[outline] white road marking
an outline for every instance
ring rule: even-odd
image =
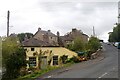
[[[101,78],[107,74],[109,73],[106,72],[99,77],[97,78]]]

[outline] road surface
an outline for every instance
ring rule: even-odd
[[[111,45],[103,44],[103,50],[101,54],[98,58],[92,60],[86,61],[79,63],[73,65],[69,67],[61,69],[57,71],[53,71],[52,73],[46,74],[40,77],[41,78],[96,78],[96,80],[101,78],[118,78],[118,49],[115,49],[117,48]],[[114,79],[110,79],[112,80]]]

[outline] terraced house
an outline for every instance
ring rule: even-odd
[[[80,30],[78,30],[75,28],[73,28],[72,31],[69,32],[63,36],[60,36],[61,39],[64,45],[64,46],[68,44],[73,43],[73,42],[75,38],[79,38],[86,43],[88,42],[89,36],[85,34]]]

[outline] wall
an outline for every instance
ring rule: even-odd
[[[31,51],[31,47],[26,47],[27,50],[26,50],[27,60],[29,60],[29,57],[32,57],[33,56],[33,53],[36,53],[39,54],[41,51],[43,56],[43,53],[45,53],[44,56],[49,56],[47,57],[47,60],[51,59],[49,57],[54,56],[54,55],[58,55],[58,58],[60,58],[60,56],[62,56],[62,55],[68,55],[68,58],[74,57],[73,56],[77,56],[77,53],[75,53],[75,52],[71,51],[63,47],[34,47],[35,49],[34,51]],[[36,60],[37,60],[36,64],[37,63],[37,66],[36,67],[38,67],[38,56],[36,55],[36,57],[37,59]],[[51,64],[50,64],[52,67],[53,61],[51,62]],[[52,51],[52,53],[50,54],[50,51]],[[60,64],[60,62],[57,63]],[[28,65],[27,67],[29,67]],[[47,51],[45,52],[45,51]]]

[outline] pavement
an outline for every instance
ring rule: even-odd
[[[67,79],[65,78],[69,78],[68,80],[72,79],[72,80],[76,79],[80,80],[78,79],[82,80],[83,77],[83,79],[88,78],[90,78],[86,80],[88,80],[94,78],[95,78],[95,80],[103,79],[102,80],[105,78],[105,79],[109,78],[110,79],[111,77],[111,80],[118,80],[118,49],[115,47],[111,45],[103,44],[103,49],[100,55],[95,59],[90,60],[81,62],[81,63],[74,64],[68,67],[57,69],[49,72],[43,75],[36,79],[36,80],[49,79],[53,80],[56,79],[60,79],[60,80],[64,78]]]

